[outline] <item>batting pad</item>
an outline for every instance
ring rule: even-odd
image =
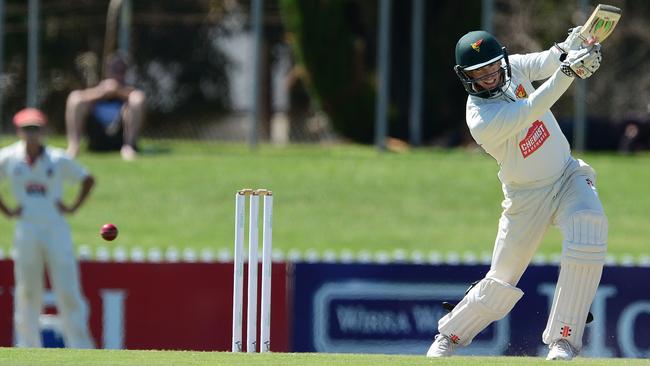
[[[606,255],[607,243],[607,220],[602,212],[594,211],[580,211],[570,217],[566,226],[563,226],[565,237],[560,273],[547,325],[543,335],[543,341],[547,344],[562,338],[566,339],[579,351],[582,346],[582,341],[587,315],[599,284]]]
[[[492,278],[486,277],[474,286],[455,308],[448,314],[441,318],[438,325],[439,333],[446,335],[455,343],[464,346],[469,345],[477,334],[492,322],[500,319],[510,312],[516,303],[524,295],[521,290],[505,282]]]

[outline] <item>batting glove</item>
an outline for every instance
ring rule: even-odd
[[[582,79],[586,79],[593,75],[599,68],[602,57],[600,49],[601,49],[600,44],[597,43],[590,47],[577,50],[572,50],[568,52],[561,65],[561,71],[568,76],[573,77],[578,77]]]
[[[568,30],[568,35],[565,41],[561,43],[554,44],[564,53],[568,52],[571,50],[578,50],[584,46],[584,39],[580,36],[580,32],[583,26],[577,26]]]

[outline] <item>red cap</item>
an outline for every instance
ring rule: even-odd
[[[16,127],[36,126],[41,127],[45,126],[47,123],[47,119],[43,113],[39,110],[34,108],[25,108],[16,113],[13,119],[13,122]]]

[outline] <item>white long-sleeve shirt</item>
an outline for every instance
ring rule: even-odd
[[[466,120],[473,138],[496,160],[500,168],[498,176],[502,183],[508,185],[525,185],[545,182],[557,178],[571,159],[569,144],[552,113],[549,109],[569,87],[573,79],[560,71],[559,51],[554,47],[549,50],[537,53],[510,56],[512,75],[511,82],[505,94],[491,100],[469,95],[466,108]],[[536,91],[530,81],[548,79]]]
[[[77,183],[82,181],[88,174],[84,168],[76,162],[68,157],[63,150],[48,146],[31,166],[27,161],[25,142],[19,141],[0,150],[0,179],[9,179],[12,192],[16,199],[18,205],[22,207],[22,211],[19,220],[42,224],[59,223],[64,219],[56,204],[63,197],[63,185],[64,181]]]

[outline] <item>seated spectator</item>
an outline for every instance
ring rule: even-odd
[[[619,141],[618,149],[621,154],[631,154],[639,151],[646,150],[650,147],[650,135],[648,122],[632,120],[624,122],[623,132]]]
[[[143,124],[145,113],[145,104],[146,98],[144,92],[133,87],[126,85],[124,79],[127,69],[127,65],[124,59],[117,54],[113,54],[108,59],[106,67],[106,78],[100,82],[97,86],[86,89],[72,91],[67,99],[65,116],[68,142],[67,153],[74,158],[78,153],[81,140],[85,130],[88,140],[88,150],[99,151],[120,150],[122,158],[128,161],[133,160],[137,157],[136,146],[137,138]]]

